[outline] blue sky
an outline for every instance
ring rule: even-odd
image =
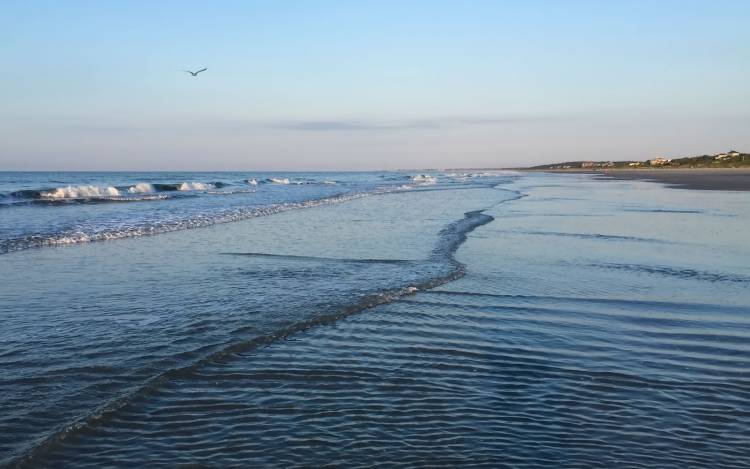
[[[677,156],[736,149],[750,151],[750,41],[747,37],[750,1],[590,1],[379,1],[106,2],[94,1],[41,2],[33,1],[4,2],[0,23],[0,53],[4,69],[0,77],[0,169],[364,169],[438,167],[498,167],[577,159],[644,159],[657,155]],[[206,66],[209,70],[194,79],[180,70]]]

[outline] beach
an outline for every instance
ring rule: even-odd
[[[239,182],[267,175],[180,174],[137,176],[213,183],[213,188],[180,192],[159,200],[76,202],[43,201],[3,208],[17,224],[3,232],[6,251],[0,255],[0,309],[6,325],[0,333],[0,407],[0,462],[17,467],[103,466],[250,465],[262,467],[385,466],[568,467],[740,467],[750,464],[744,436],[748,434],[750,326],[750,254],[746,248],[750,192],[682,190],[649,181],[582,174],[479,172],[382,173],[276,175],[290,182],[244,187]],[[33,223],[34,208],[59,221],[57,232],[44,232]],[[108,184],[126,189],[137,185],[135,179]],[[84,185],[106,186],[104,174]]]
[[[0,115],[0,469],[277,468],[750,469],[750,94],[748,84],[750,1],[618,2],[231,1],[227,2],[35,2],[11,0],[2,3],[3,100]]]
[[[653,169],[623,169],[594,171],[586,170],[562,170],[557,172],[596,174],[604,178],[627,180],[644,180],[662,183],[673,187],[700,190],[743,191],[750,191],[750,168],[686,169],[655,168]]]

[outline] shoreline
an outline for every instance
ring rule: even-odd
[[[183,464],[206,462],[219,466],[248,462],[254,466],[319,466],[333,460],[347,467],[377,458],[385,466],[437,461],[454,467],[477,461],[496,466],[533,457],[530,465],[555,466],[561,454],[578,466],[619,466],[623,462],[659,466],[702,462],[707,449],[720,466],[743,466],[745,439],[712,435],[711,423],[719,420],[743,436],[750,428],[744,415],[709,406],[712,398],[743,405],[746,392],[731,383],[743,376],[744,357],[727,346],[746,340],[750,252],[744,250],[743,228],[750,206],[720,193],[683,194],[655,184],[648,190],[629,190],[618,184],[581,184],[581,178],[531,173],[494,189],[416,192],[309,213],[291,212],[274,221],[212,233],[175,236],[178,240],[137,250],[123,246],[61,277],[54,266],[80,265],[93,251],[46,257],[30,267],[81,288],[116,285],[126,307],[132,304],[128,291],[143,291],[133,312],[140,313],[144,301],[180,305],[171,316],[165,307],[153,326],[136,323],[127,329],[104,320],[104,343],[85,341],[86,351],[103,350],[113,329],[128,348],[110,347],[136,363],[157,344],[173,337],[186,337],[190,351],[165,364],[168,370],[143,384],[133,383],[134,391],[77,424],[67,426],[9,466],[142,466],[160,460]],[[433,259],[460,262],[460,277],[435,289],[413,282],[424,274],[439,273],[429,265],[360,263],[364,260]],[[125,373],[114,366],[95,374],[89,363],[66,376],[86,380],[82,416],[92,401],[91,386]],[[334,306],[379,285],[413,286],[342,311]],[[92,292],[77,305],[86,312],[99,304],[108,317],[118,318],[117,298]],[[61,323],[81,322],[79,314],[49,314],[56,327],[73,336],[82,333]],[[241,253],[248,249],[278,256],[270,259],[216,255],[216,251]],[[685,436],[672,430],[689,427],[703,445],[683,445]],[[489,223],[455,250],[471,227],[492,218],[503,223]],[[180,277],[180,256],[188,255],[197,268]],[[38,403],[30,399],[31,427],[39,431]],[[166,273],[176,275],[179,281],[144,289]],[[131,268],[114,271],[120,278],[101,275],[122,264],[123,255]],[[36,295],[24,295],[31,304],[57,305]],[[148,261],[167,248],[158,270]],[[572,452],[570,441],[595,442]],[[27,289],[27,276],[8,278]],[[189,288],[200,282],[213,282],[208,290]],[[702,421],[696,422],[694,409],[707,409]],[[686,254],[686,245],[712,246]],[[715,383],[698,387],[683,386],[685,382]],[[42,417],[75,401],[67,399]],[[25,261],[7,268],[16,273]],[[727,217],[716,219],[717,205]],[[407,222],[399,230],[390,220]],[[268,335],[254,340],[261,327]],[[206,341],[217,348],[196,348]],[[36,281],[41,290],[53,283]],[[219,249],[204,249],[208,240]]]
[[[598,179],[604,180],[608,179],[617,180],[640,180],[661,183],[673,188],[700,190],[743,191],[750,191],[750,168],[668,168],[655,169],[618,169],[596,170],[573,169],[555,170],[532,170],[522,169],[521,172],[540,172],[564,174],[591,174],[598,175]]]

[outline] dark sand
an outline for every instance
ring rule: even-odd
[[[651,169],[629,170],[587,171],[566,171],[570,172],[598,174],[603,178],[608,178],[620,180],[644,180],[662,183],[675,188],[702,190],[750,191],[750,168],[727,168],[723,169]],[[565,172],[563,171],[551,171],[555,172]]]

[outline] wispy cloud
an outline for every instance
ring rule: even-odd
[[[407,121],[401,122],[350,120],[296,120],[294,121],[282,121],[272,122],[265,125],[271,128],[289,130],[316,131],[322,132],[333,131],[358,131],[381,130],[397,130],[427,128],[433,128],[436,126],[430,122]]]
[[[329,133],[342,132],[378,132],[420,130],[434,130],[478,126],[497,126],[538,123],[565,120],[562,116],[492,116],[482,115],[478,116],[443,117],[404,119],[374,119],[356,118],[334,119],[284,119],[274,120],[252,119],[236,119],[156,120],[134,120],[114,117],[109,119],[96,119],[92,117],[71,117],[65,116],[41,121],[16,119],[16,124],[68,131],[106,133],[159,132],[207,131],[234,132],[260,131],[267,130]]]
[[[537,116],[464,116],[460,117],[446,117],[397,120],[375,120],[353,119],[329,120],[294,120],[269,122],[266,126],[278,129],[320,132],[337,131],[373,131],[396,130],[427,129],[438,129],[484,125],[501,125],[542,122],[546,122],[559,119],[549,116],[545,117]]]

